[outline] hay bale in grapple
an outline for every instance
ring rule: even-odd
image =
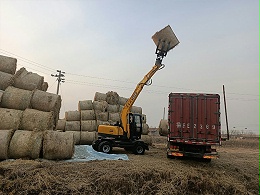
[[[106,93],[107,97],[106,98],[106,102],[109,104],[113,105],[117,105],[119,101],[119,96],[116,92],[110,91]]]
[[[16,71],[17,63],[17,59],[5,56],[0,55],[0,71],[14,75]]]
[[[97,124],[96,120],[88,120],[86,121],[81,121],[81,131],[87,131],[91,132],[93,131],[97,131]]]
[[[4,160],[9,158],[8,150],[12,136],[13,136],[14,130],[0,130],[0,160]]]
[[[37,89],[42,90],[42,86],[44,81],[44,77],[41,76],[36,73],[28,72],[24,67],[22,68],[16,72],[14,80],[14,86],[18,88],[29,90],[32,90]]]
[[[65,129],[66,120],[64,119],[59,119],[56,126],[56,130],[60,130],[64,131]]]
[[[93,105],[92,100],[82,100],[84,101],[79,101],[78,105],[78,109],[79,111],[86,110],[92,110],[93,109]]]
[[[17,130],[19,127],[21,122],[23,111],[19,110],[9,109],[4,108],[0,108],[0,129],[12,129]]]
[[[106,101],[107,95],[103,93],[97,92],[96,92],[94,97],[94,101]]]
[[[159,133],[161,136],[165,136],[168,135],[168,120],[162,120],[164,119],[160,120],[159,127]]]
[[[92,132],[82,131],[81,133],[81,137],[80,144],[83,145],[90,145],[94,142],[93,141],[97,140],[97,132]]]
[[[80,111],[66,111],[65,113],[65,117],[66,121],[80,121],[80,117],[81,119],[80,115]]]
[[[14,81],[14,76],[11,74],[3,72],[0,71],[0,90],[4,90],[9,86],[13,85]]]
[[[46,112],[33,109],[26,109],[23,113],[20,128],[26,130],[36,130],[34,129],[43,130],[53,130],[54,126],[54,121],[53,112]]]
[[[43,158],[51,160],[57,160],[68,159],[72,158],[72,157],[74,153],[74,137],[73,133],[67,132],[46,131],[45,131],[44,133],[43,144]]]
[[[95,112],[96,120],[107,121],[108,121],[108,112],[104,112],[97,110],[95,110]]]
[[[54,94],[46,92],[39,90],[35,90],[32,97],[31,101],[31,105],[33,109],[38,109],[36,110],[44,111],[48,112],[53,111],[54,117],[54,123],[56,124],[58,120],[61,106],[61,96],[59,95]]]
[[[43,132],[39,131],[32,131],[20,130],[16,130],[11,140],[8,153],[9,151],[10,158],[18,159],[19,158],[28,158],[35,159],[40,157],[41,150],[42,148]]]
[[[8,87],[7,87],[3,94],[1,103],[1,107],[9,108],[11,109],[24,110],[31,107],[31,101],[33,93],[33,91],[26,90],[17,88],[10,86]]]
[[[106,101],[100,101],[102,100],[98,101],[93,101],[93,107],[95,111],[98,110],[104,112],[108,111],[107,110],[108,104]]]
[[[148,124],[144,123],[142,125],[142,135],[148,135],[149,131],[149,127]]]
[[[96,119],[95,112],[94,110],[82,110],[80,111],[81,113],[81,120],[95,120]]]
[[[66,121],[65,124],[65,131],[80,131],[81,129],[80,125],[80,121]]]

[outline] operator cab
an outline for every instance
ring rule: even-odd
[[[142,115],[138,114],[129,113],[128,118],[128,122],[130,129],[130,139],[133,140],[137,140],[141,138],[142,132]]]

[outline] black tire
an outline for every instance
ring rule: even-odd
[[[98,151],[98,145],[94,144],[92,144],[92,148],[96,151]]]
[[[111,153],[112,149],[112,144],[111,143],[107,141],[105,141],[101,142],[98,146],[98,151],[105,153]]]
[[[143,155],[145,151],[145,148],[143,144],[136,144],[133,150],[134,154],[141,155]]]

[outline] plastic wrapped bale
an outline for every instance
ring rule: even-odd
[[[120,121],[120,113],[118,112],[116,113],[109,113],[109,121],[115,122]]]
[[[49,86],[47,82],[43,82],[41,90],[46,92],[48,88],[48,86]]]
[[[142,126],[142,135],[148,135],[149,131],[149,125],[145,123],[143,123]]]
[[[65,131],[80,131],[81,130],[80,121],[66,121],[65,124]]]
[[[2,95],[1,107],[9,108],[11,109],[24,110],[31,107],[31,101],[33,93],[32,91],[26,90],[21,89],[10,86],[4,91],[3,97]]]
[[[79,145],[80,144],[81,132],[79,131],[65,131],[71,133],[74,135],[74,141],[75,145]]]
[[[4,108],[0,108],[0,129],[12,129],[17,130],[19,128],[21,121],[23,113],[24,112],[20,110],[8,109]]]
[[[31,101],[31,105],[33,109],[38,109],[36,110],[44,111],[48,112],[53,111],[54,117],[54,123],[56,124],[58,120],[61,106],[61,96],[59,95],[46,92],[39,90],[35,90],[32,97]]]
[[[94,97],[94,101],[106,101],[107,95],[103,93],[97,92],[96,92]]]
[[[42,149],[43,133],[42,131],[32,131],[20,130],[16,130],[11,140],[8,152],[9,152],[10,158],[18,159],[19,158],[28,158],[35,159],[40,158],[41,150]]]
[[[159,127],[159,134],[162,136],[167,136],[168,134],[168,120],[162,120],[164,119],[160,120]]]
[[[66,121],[80,121],[81,117],[80,116],[80,111],[66,111],[65,113],[65,117]]]
[[[10,142],[14,132],[14,130],[0,130],[0,160],[4,160],[9,158],[8,150],[9,148]]]
[[[97,131],[97,124],[96,120],[88,120],[86,121],[81,121],[81,131],[87,131],[91,132],[93,131]]]
[[[133,106],[131,108],[131,112],[134,113],[142,114],[142,108],[141,107]]]
[[[80,144],[83,145],[92,145],[92,144],[96,139],[97,141],[97,134],[98,136],[97,132],[93,132],[81,131],[81,137]]]
[[[107,97],[106,98],[106,102],[109,104],[113,105],[117,105],[119,101],[119,94],[118,96],[117,92],[110,91],[106,93]]]
[[[124,106],[126,103],[128,99],[129,98],[119,97],[119,101],[118,104]]]
[[[17,59],[10,57],[0,55],[0,71],[3,72],[8,73],[14,75],[16,71],[17,63]]]
[[[79,111],[86,110],[93,110],[93,105],[92,100],[82,100],[84,101],[79,101],[78,105],[78,109]]]
[[[62,132],[50,131],[46,131],[44,132],[43,145],[43,158],[51,160],[56,160],[71,159],[74,153],[74,144],[75,146],[74,139],[74,134],[70,132]]]
[[[82,110],[80,111],[81,113],[81,120],[95,120],[96,119],[95,112],[94,110]]]
[[[0,71],[0,90],[4,90],[9,86],[13,85],[14,81],[14,76],[11,74],[3,72]]]
[[[53,130],[54,126],[54,121],[53,112],[46,112],[33,109],[26,109],[23,113],[20,128],[26,130],[36,130],[34,129],[41,130]]]
[[[93,101],[93,107],[95,111],[99,110],[98,111],[106,112],[107,111],[108,103],[105,101]]]
[[[60,130],[64,131],[65,129],[66,120],[64,119],[59,119],[56,126],[56,130]]]
[[[29,72],[24,68],[22,68],[16,72],[14,79],[14,86],[18,88],[29,90],[40,89],[41,91],[44,80],[44,77],[41,76],[36,73]]]
[[[152,145],[152,137],[149,135],[142,135],[141,138],[141,140],[148,144],[148,145]]]
[[[114,105],[108,104],[107,111],[110,112],[114,112],[112,113],[119,112],[119,105],[117,104],[118,105]]]
[[[96,110],[95,112],[96,120],[107,121],[108,121],[108,112],[104,112]]]

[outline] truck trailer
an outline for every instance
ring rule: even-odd
[[[191,157],[205,159],[205,161],[211,161],[211,159],[219,157],[216,150],[216,146],[221,145],[221,134],[220,111],[220,97],[218,94],[190,93],[169,93],[168,114],[168,133],[167,156],[168,158],[179,157]]]

